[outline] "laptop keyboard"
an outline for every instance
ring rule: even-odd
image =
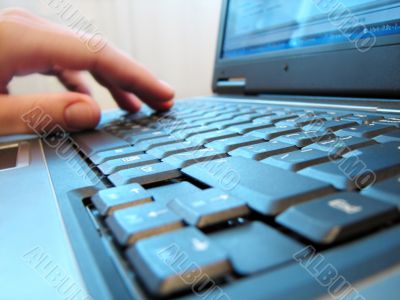
[[[223,288],[239,280],[265,272],[271,272],[293,262],[293,254],[311,245],[319,251],[331,249],[393,226],[399,221],[400,213],[400,119],[396,117],[352,112],[303,109],[263,105],[198,101],[189,103],[179,102],[169,113],[142,113],[124,116],[107,124],[99,131],[73,135],[72,140],[95,167],[109,188],[100,191],[91,198],[88,209],[102,229],[110,238],[120,258],[128,263],[127,272],[135,272],[145,295],[155,297],[187,296],[193,292],[190,282],[191,276],[205,276],[201,282],[212,282]]]

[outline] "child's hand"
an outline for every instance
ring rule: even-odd
[[[0,12],[0,135],[31,132],[30,128],[21,120],[22,115],[36,107],[40,108],[53,118],[51,125],[57,124],[69,131],[74,131],[96,127],[100,117],[100,110],[98,105],[90,96],[89,90],[80,76],[79,70],[88,70],[101,85],[105,86],[122,109],[134,112],[140,110],[140,99],[156,110],[166,110],[172,106],[173,90],[167,85],[159,81],[145,68],[108,44],[96,51],[92,51],[77,34],[67,29],[35,16],[26,11],[17,9],[7,9]],[[70,92],[55,94],[40,94],[20,96],[8,95],[7,85],[14,76],[28,75],[32,73],[38,73],[54,75],[59,79]]]

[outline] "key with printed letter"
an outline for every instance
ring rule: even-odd
[[[180,197],[174,199],[168,203],[168,207],[184,218],[185,221],[189,224],[202,228],[236,218],[245,216],[250,212],[245,202],[229,195],[229,194],[218,189],[213,188],[207,190],[201,191]]]
[[[116,211],[116,212],[106,219],[107,224],[120,244],[123,245],[131,244],[140,239],[165,232],[177,229],[183,226],[182,218],[161,204],[153,202]]]
[[[193,151],[180,153],[173,155],[167,157],[163,159],[163,161],[178,168],[182,168],[196,163],[201,162],[222,158],[227,156],[225,153],[211,148],[203,148]]]
[[[261,160],[274,155],[285,153],[298,150],[297,147],[289,144],[283,143],[276,141],[270,141],[272,142],[267,142],[239,148],[229,152],[230,155],[235,156],[239,156],[256,160]]]
[[[184,152],[195,151],[193,150],[199,149],[199,146],[187,141],[183,141],[185,142],[171,144],[157,147],[150,149],[147,153],[161,159],[166,157],[172,155]]]
[[[337,193],[312,201],[297,205],[291,207],[277,218],[277,222],[283,225],[317,243],[328,244],[350,238],[375,228],[378,226],[394,220],[399,217],[399,212],[396,206],[389,204],[363,196],[357,193]]]
[[[204,284],[211,284],[217,279],[229,274],[231,268],[228,260],[226,251],[213,243],[208,237],[198,230],[192,227],[189,227],[149,238],[138,242],[127,250],[127,256],[129,261],[137,271],[138,276],[152,295],[167,296],[182,290],[193,288],[197,281],[201,278],[208,280]]]
[[[91,161],[95,164],[99,164],[103,163],[108,160],[121,158],[126,156],[142,154],[146,150],[142,148],[132,147],[125,147],[123,148],[119,148],[112,150],[104,151],[97,153],[94,155],[90,157]]]
[[[261,162],[288,170],[295,171],[314,165],[326,162],[330,160],[329,154],[327,152],[323,152],[318,150],[310,149],[302,149],[302,150],[274,156],[268,158],[261,161]]]
[[[193,165],[182,170],[183,173],[207,185],[224,190],[229,190],[229,194],[240,199],[245,199],[250,208],[262,214],[269,215],[274,215],[284,210],[291,205],[309,200],[324,195],[328,194],[334,191],[329,185],[317,180],[310,180],[306,177],[298,174],[252,160],[239,157],[229,157],[227,158]]]
[[[151,155],[147,154],[139,154],[137,155],[129,156],[121,158],[106,161],[98,166],[98,167],[103,174],[107,175],[111,174],[120,170],[137,167],[145,165],[153,164],[159,162],[157,158]]]
[[[176,168],[164,162],[160,163],[133,168],[119,171],[109,176],[108,178],[113,184],[117,186],[131,183],[148,184],[176,178],[180,177],[181,175],[180,171]]]
[[[138,205],[152,201],[151,195],[143,189],[143,187],[136,183],[118,187],[102,190],[98,192],[92,197],[92,201],[95,206],[102,215],[111,215],[114,211],[132,206]]]
[[[265,140],[259,138],[248,136],[238,136],[236,137],[228,138],[214,141],[205,145],[206,147],[211,148],[222,151],[223,152],[228,152],[234,150],[234,149],[247,146],[260,143],[265,142]]]

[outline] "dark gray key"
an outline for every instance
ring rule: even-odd
[[[400,172],[400,149],[391,151],[383,152],[376,151],[372,154],[350,155],[340,160],[326,163],[310,167],[300,171],[301,174],[317,179],[325,181],[330,183],[339,189],[349,190],[357,188],[360,189],[365,188],[376,181],[385,179],[394,176]],[[385,146],[389,144],[381,144]],[[361,148],[362,150],[368,148]]]
[[[277,218],[277,222],[283,225],[315,242],[323,244],[329,244],[351,238],[375,228],[381,225],[392,221],[399,216],[399,212],[396,206],[389,204],[363,196],[357,193],[339,193],[327,196],[320,199],[293,206]]]
[[[311,180],[304,176],[248,159],[239,157],[232,157],[204,163],[200,163],[183,169],[182,172],[191,177],[212,187],[228,191],[232,195],[245,200],[252,209],[262,214],[269,215],[274,215],[284,210],[291,205],[305,201],[330,193],[333,189],[327,184],[317,180]]]
[[[142,141],[136,144],[135,146],[140,147],[146,149],[146,151],[155,147],[171,144],[184,141],[182,139],[178,139],[173,135],[169,135],[171,136],[168,136]]]
[[[102,215],[112,214],[114,211],[132,206],[140,205],[141,204],[152,201],[151,195],[138,184],[130,184],[122,186],[103,190],[98,192],[92,197],[92,201],[95,206]]]
[[[135,145],[142,141],[159,138],[168,136],[169,135],[165,132],[160,130],[152,130],[154,131],[150,131],[147,133],[143,134],[126,136],[125,139],[126,140],[132,144]]]
[[[222,158],[228,156],[223,152],[209,148],[204,148],[193,151],[180,153],[173,155],[167,157],[162,160],[178,168],[182,168],[199,162],[210,161],[210,160]]]
[[[378,199],[382,201],[390,203],[399,207],[400,209],[400,176],[397,176],[372,185],[364,189],[362,192],[363,195]]]
[[[195,135],[188,138],[187,140],[195,144],[202,145],[220,139],[230,138],[231,137],[238,136],[237,134],[231,131],[227,130],[217,130],[219,131],[214,131]]]
[[[155,157],[148,154],[140,154],[136,155],[128,156],[121,158],[109,160],[99,165],[98,167],[103,174],[108,175],[116,172],[122,170],[152,164],[158,163],[160,161]]]
[[[274,125],[268,124],[261,124],[247,123],[245,124],[237,125],[229,127],[228,128],[229,130],[237,133],[244,134],[255,130],[260,129],[271,127]]]
[[[277,126],[281,126],[298,127],[302,127],[311,124],[321,124],[326,121],[326,119],[319,117],[311,117],[307,115],[303,115],[305,116],[301,116],[295,119],[291,119],[283,121],[276,123]]]
[[[211,148],[224,152],[228,152],[233,150],[237,148],[243,147],[260,143],[265,142],[265,140],[256,137],[248,136],[238,136],[234,137],[228,138],[214,141],[205,145],[206,147]]]
[[[374,123],[382,125],[390,126],[394,126],[398,128],[400,127],[400,117],[385,117],[384,119],[374,122]]]
[[[167,296],[182,290],[192,289],[196,283],[190,275],[197,274],[206,280],[205,284],[209,284],[222,277],[229,274],[230,268],[226,252],[218,246],[211,242],[209,238],[197,229],[189,227],[139,241],[139,242],[128,249],[127,254],[128,259],[133,266],[141,280],[147,289],[152,295]]]
[[[357,123],[353,121],[333,120],[331,121],[327,121],[321,124],[310,124],[303,127],[304,130],[309,131],[336,131],[341,129],[359,125]]]
[[[350,121],[354,121],[361,125],[371,124],[373,122],[383,119],[383,116],[374,115],[360,114],[357,113],[352,116],[348,116],[344,118],[343,119],[343,120]]]
[[[396,142],[400,142],[400,130],[396,130],[382,135],[380,135],[374,138],[374,139],[380,143]]]
[[[345,136],[343,137],[336,137],[336,138],[312,144],[304,148],[307,149],[313,149],[322,151],[329,152],[330,156],[337,157],[354,150],[359,148],[366,147],[377,143],[372,140],[364,138],[360,138],[352,136]]]
[[[278,116],[277,115],[273,116],[269,116],[257,118],[253,120],[253,123],[256,124],[275,124],[282,121],[292,119],[294,119],[298,117],[297,115],[284,115],[286,114]]]
[[[90,131],[88,132],[78,133],[71,135],[70,139],[78,148],[81,151],[87,156],[91,156],[99,152],[119,148],[130,146],[127,142],[108,133],[104,131]]]
[[[368,125],[363,125],[355,126],[345,129],[339,130],[341,131],[336,132],[336,135],[341,136],[346,136],[350,135],[358,137],[370,138],[387,133],[388,132],[396,130],[395,126],[391,126],[376,124],[370,124]]]
[[[187,138],[195,135],[213,131],[217,131],[217,129],[211,126],[201,126],[197,127],[189,129],[180,130],[173,132],[173,136],[178,139],[187,139]]]
[[[187,141],[166,145],[155,147],[146,152],[151,155],[152,155],[161,159],[166,157],[172,155],[184,152],[195,151],[193,150],[199,149],[199,146]]]
[[[389,143],[379,144],[373,144],[369,146],[361,148],[359,148],[351,152],[344,155],[346,157],[357,155],[357,156],[362,155],[366,155],[371,156],[375,155],[386,156],[390,156],[394,155],[395,157],[397,156],[399,152],[400,142],[387,142]]]
[[[285,126],[282,126],[278,127],[273,127],[255,130],[245,135],[248,135],[268,140],[270,140],[280,136],[294,133],[302,131],[298,128],[296,128]]]
[[[250,122],[247,118],[243,119],[235,119],[212,123],[209,124],[212,125],[219,129],[225,129],[231,126],[245,124],[251,124],[251,120]]]
[[[239,148],[234,150],[228,153],[233,156],[239,156],[256,160],[261,160],[274,155],[285,153],[298,150],[298,148],[292,145],[275,141],[267,142]]]
[[[237,274],[244,275],[248,275],[278,267],[286,263],[290,263],[293,259],[293,254],[298,252],[305,247],[294,240],[287,237],[276,230],[260,222],[256,221],[244,225],[224,230],[211,234],[210,239],[215,243],[226,250],[233,269]]]
[[[240,217],[246,216],[250,212],[245,201],[236,198],[231,196],[227,193],[218,189],[212,188],[187,195],[179,196],[168,203],[168,207],[182,217],[188,224],[193,225],[199,228],[203,228]]]
[[[144,149],[142,149],[135,147],[126,147],[122,148],[119,148],[112,150],[105,151],[99,152],[90,157],[91,161],[96,164],[100,164],[108,160],[115,159],[131,155],[143,154]]]
[[[118,186],[131,183],[147,184],[159,182],[166,180],[177,178],[181,175],[178,169],[164,162],[160,163],[129,169],[119,171],[109,176],[108,178],[114,185]]]
[[[286,170],[297,171],[310,166],[326,162],[330,160],[329,153],[321,151],[312,149],[301,149],[303,150],[273,156],[263,160],[261,162],[265,163],[272,166],[279,167]]]
[[[299,132],[281,136],[275,139],[276,140],[280,142],[281,142],[294,145],[301,148],[313,143],[329,139],[336,136],[334,134],[330,132],[312,131],[302,131],[304,132]]]
[[[184,182],[175,183],[149,189],[148,188],[148,193],[152,196],[155,202],[160,203],[166,205],[168,202],[177,197],[181,197],[184,195],[190,195],[202,190],[188,182],[184,181]]]
[[[124,245],[131,244],[139,240],[150,236],[177,229],[183,226],[182,218],[163,205],[158,203],[153,202],[116,211],[111,216],[106,219],[107,224],[116,238],[120,245]]]

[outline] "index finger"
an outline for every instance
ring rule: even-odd
[[[19,62],[16,73],[27,73],[37,71],[44,71],[58,66],[65,69],[82,70],[88,70],[95,74],[100,76],[112,85],[128,92],[134,93],[142,100],[155,109],[163,109],[167,107],[174,95],[172,88],[160,81],[144,67],[107,43],[96,51],[90,48],[90,42],[93,42],[93,36],[83,35],[74,33],[68,30],[62,30],[58,27],[47,26],[36,26],[33,29],[30,23],[31,30],[27,33],[26,28],[20,28],[22,34],[26,38],[16,39],[10,39],[18,41],[18,47],[14,47],[13,57]],[[96,42],[102,43],[101,38]]]

